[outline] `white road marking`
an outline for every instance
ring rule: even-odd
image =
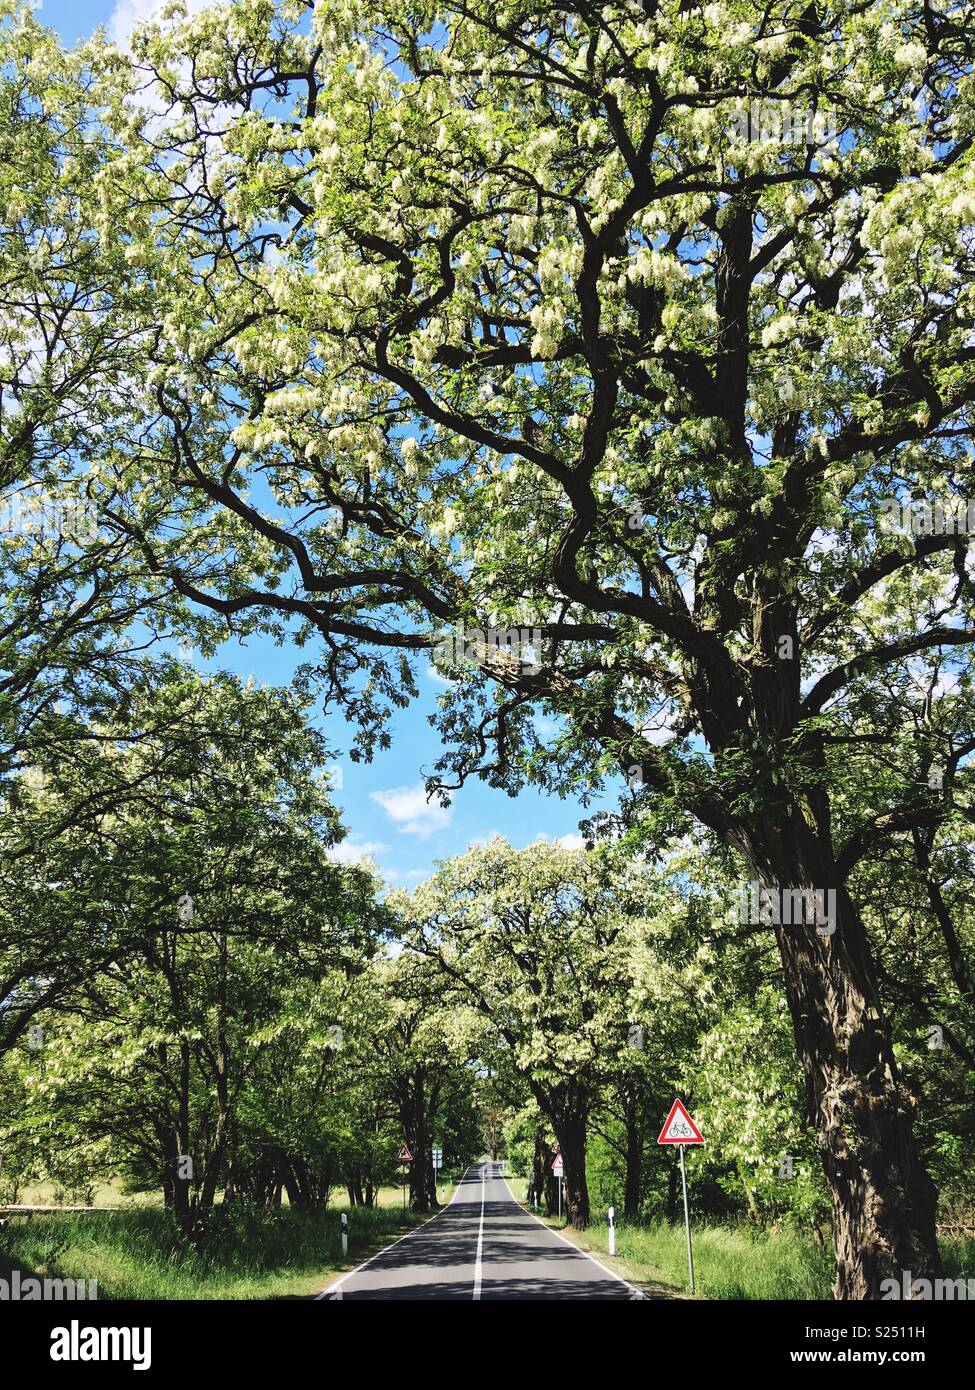
[[[409,1231],[339,1278],[316,1295],[314,1301],[328,1300],[343,1301],[341,1287],[344,1283],[381,1256],[444,1214],[454,1202],[470,1169],[469,1167],[464,1173],[449,1202],[432,1216],[418,1226]]]
[[[619,1274],[604,1264],[594,1256],[583,1250],[559,1232],[548,1225],[515,1198],[514,1194],[507,1181],[502,1174],[502,1179],[507,1187],[513,1201],[519,1209],[536,1221],[547,1231],[558,1238],[577,1254],[589,1259],[607,1274],[622,1284],[631,1291],[632,1297],[630,1301],[646,1301],[646,1295],[631,1284]]]
[[[481,1172],[481,1211],[474,1273],[473,1296],[473,1301],[481,1301],[482,1265],[483,1238],[485,1203],[485,1173],[486,1165],[482,1165]]]
[[[407,1232],[342,1276],[315,1296],[315,1300],[343,1300],[342,1285],[384,1254],[419,1231],[445,1213],[457,1198],[471,1165],[465,1172],[446,1206],[411,1231]],[[563,1242],[576,1254],[588,1259],[613,1279],[631,1291],[631,1301],[646,1301],[646,1295],[617,1273],[588,1252],[583,1250],[518,1202],[504,1174],[492,1173],[502,1179],[517,1210],[531,1217],[546,1231]],[[483,1240],[486,1193],[486,1165],[481,1165],[481,1207],[472,1296],[474,1301],[481,1301]]]

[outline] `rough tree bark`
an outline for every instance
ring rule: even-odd
[[[758,877],[764,885],[836,891],[836,919],[833,933],[820,935],[814,924],[775,925],[798,1054],[806,1082],[808,1122],[815,1127],[831,1199],[836,1268],[835,1297],[843,1299],[878,1298],[881,1281],[911,1270],[917,1277],[938,1278],[942,1271],[935,1233],[936,1190],[921,1161],[913,1131],[914,1100],[899,1075],[882,1009],[866,929],[847,892],[830,850],[826,849],[799,812],[769,822],[749,842],[748,853]]]
[[[643,1138],[640,1125],[639,1108],[635,1086],[630,1086],[627,1091],[625,1117],[626,1147],[625,1162],[624,1219],[637,1221],[640,1213],[640,1204],[643,1152]]]
[[[532,1174],[529,1198],[534,1194],[535,1201],[540,1205],[545,1198],[547,1181],[550,1180],[551,1155],[543,1130],[536,1130],[534,1138],[534,1148],[532,1162]],[[549,1210],[551,1204],[547,1203]]]
[[[587,1110],[580,1108],[575,1114],[560,1116],[553,1124],[563,1161],[564,1172],[563,1185],[564,1202],[563,1211],[569,1224],[580,1231],[588,1226],[590,1218],[590,1206],[586,1174]]]

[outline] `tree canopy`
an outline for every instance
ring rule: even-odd
[[[972,5],[958,3],[626,0],[596,8],[585,4],[244,0],[143,27],[124,54],[99,36],[69,55],[10,0],[4,5],[5,287],[13,311],[2,371],[12,483],[39,473],[96,509],[100,539],[55,560],[84,566],[108,631],[130,616],[127,586],[203,632],[263,630],[310,646],[308,670],[359,725],[362,756],[388,741],[387,714],[417,691],[411,657],[451,645],[438,724],[445,748],[429,788],[445,796],[475,775],[514,794],[529,782],[565,795],[626,781],[619,816],[596,818],[589,831],[653,859],[674,836],[694,832],[779,902],[830,900],[831,922],[771,916],[787,1007],[831,1206],[840,1296],[870,1297],[893,1271],[938,1272],[935,1197],[892,1016],[938,1025],[963,1068],[971,1060],[970,904],[956,882],[970,860],[973,598],[969,527],[975,357]],[[50,596],[46,631],[89,652],[87,619],[58,619],[65,580],[57,569],[18,574],[18,591]],[[931,930],[923,964],[886,897],[895,882],[922,896]],[[14,620],[11,690],[36,689],[37,678]],[[539,710],[557,722],[554,739],[539,733]]]

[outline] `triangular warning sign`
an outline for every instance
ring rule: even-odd
[[[704,1138],[680,1100],[675,1100],[658,1139],[658,1144],[704,1144]]]
[[[399,1163],[411,1163],[414,1157],[408,1146],[404,1143],[400,1148],[395,1159]]]

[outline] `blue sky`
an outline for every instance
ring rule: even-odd
[[[368,852],[390,885],[409,887],[430,873],[435,861],[463,852],[470,843],[500,832],[519,847],[541,836],[578,839],[579,817],[592,815],[597,803],[583,811],[576,802],[525,790],[515,798],[474,782],[456,794],[449,808],[426,802],[421,778],[441,753],[441,744],[427,720],[444,685],[431,671],[421,677],[421,698],[407,710],[398,713],[392,726],[392,747],[367,765],[352,763],[347,756],[349,731],[345,721],[322,710],[320,720],[338,756],[335,798],[350,834],[339,853],[347,858]],[[111,38],[123,43],[134,24],[161,8],[159,0],[42,0],[34,9],[70,45],[104,23]],[[244,646],[228,642],[211,664],[271,684],[287,684],[296,666],[313,658],[311,649],[278,648],[268,640],[255,640]],[[199,0],[191,0],[191,8],[203,8]],[[196,657],[196,669],[203,669],[202,658]]]

